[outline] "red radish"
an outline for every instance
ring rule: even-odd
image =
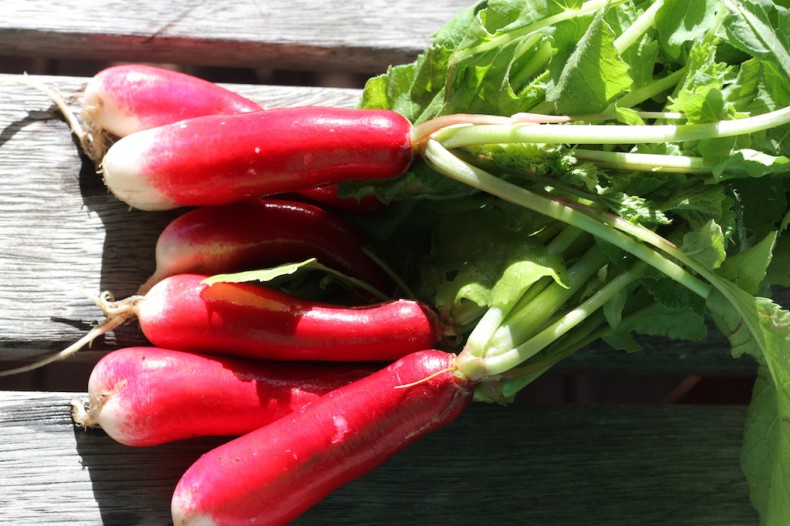
[[[269,267],[291,262],[296,262],[315,257],[320,263],[351,276],[367,282],[383,292],[391,287],[391,281],[384,271],[361,250],[362,243],[358,235],[341,219],[317,206],[275,199],[262,199],[215,207],[204,207],[191,210],[172,221],[159,236],[156,247],[156,271],[146,283],[141,286],[139,293],[143,294],[164,277],[186,273],[215,274]]]
[[[338,190],[337,185],[323,185],[298,192],[298,194],[312,201],[338,209],[354,212],[363,213],[372,212],[381,209],[384,205],[375,194],[369,194],[360,199],[351,198],[338,196]]]
[[[117,197],[133,207],[145,210],[162,210],[187,206],[220,205],[278,193],[290,192],[348,180],[394,178],[402,174],[412,161],[411,124],[406,118],[393,111],[310,107],[276,109],[233,115],[215,115],[195,118],[131,134],[121,139],[108,150],[102,164],[105,183]]]
[[[104,69],[91,78],[85,89],[81,114],[84,127],[91,132],[95,141],[101,141],[104,132],[120,137],[142,130],[176,122],[185,119],[214,114],[231,114],[258,111],[262,109],[257,103],[211,82],[186,74],[166,69],[140,64],[125,64]]]
[[[205,275],[187,274],[172,276],[158,283],[144,296],[134,296],[118,302],[105,303],[102,307],[108,316],[107,324],[112,327],[118,324],[115,320],[137,317],[143,333],[156,347],[199,352],[213,352],[261,359],[284,360],[310,360],[350,362],[395,360],[408,353],[434,346],[439,338],[439,323],[436,315],[425,303],[409,300],[398,300],[357,307],[345,307],[300,299],[270,288],[248,283],[219,283],[212,285],[204,284]],[[98,334],[106,331],[100,328]]]
[[[376,371],[373,366],[341,364],[300,364],[274,363],[210,356],[151,347],[137,347],[117,350],[106,355],[94,367],[89,380],[89,408],[80,402],[75,403],[73,415],[76,422],[82,426],[100,427],[117,442],[132,446],[149,446],[199,436],[237,436],[256,429],[308,404],[322,395]]]
[[[302,409],[248,434],[233,440],[205,454],[187,470],[176,487],[171,506],[174,526],[247,524],[270,525],[287,524],[334,490],[370,471],[419,438],[453,421],[465,410],[472,398],[472,383],[455,373],[452,354],[429,350],[408,355],[382,370],[323,396]]]

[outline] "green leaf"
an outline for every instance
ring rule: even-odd
[[[382,293],[363,281],[349,276],[318,262],[316,258],[312,258],[299,262],[288,263],[275,267],[245,271],[236,273],[218,274],[206,278],[201,282],[210,286],[220,283],[239,283],[260,282],[264,283],[273,281],[279,278],[295,274],[302,271],[315,270],[328,274],[354,287],[367,291],[383,300],[387,298]]]
[[[252,282],[256,281],[261,282],[268,282],[280,277],[295,274],[297,271],[310,269],[327,270],[327,268],[319,263],[316,258],[311,258],[304,261],[284,264],[276,267],[246,271],[235,273],[217,274],[204,279],[202,282],[210,286],[219,283],[237,283]]]
[[[695,41],[690,49],[687,64],[688,72],[682,84],[671,98],[666,110],[680,112],[684,114],[689,122],[694,123],[714,122],[727,118],[728,114],[724,101],[723,87],[725,81],[731,73],[730,65],[716,61],[716,47],[713,41],[709,38],[704,40]]]
[[[757,244],[726,259],[718,270],[719,274],[745,291],[757,295],[760,291],[760,286],[765,278],[767,270],[772,258],[773,249],[778,235],[774,231]]]
[[[625,317],[604,337],[605,341],[616,348],[630,352],[637,351],[641,348],[631,334],[639,334],[649,336],[658,336],[675,340],[698,341],[704,340],[708,333],[704,316],[700,313],[691,308],[676,309],[668,307],[659,303],[654,303],[635,313]]]
[[[683,312],[688,311],[695,312],[701,316],[705,308],[704,301],[687,289],[675,281],[662,275],[656,271],[649,270],[642,282],[642,283],[654,300],[665,308],[671,311]]]
[[[770,286],[774,285],[779,286],[790,287],[790,235],[785,234],[780,236],[774,248],[773,258],[768,268],[765,282]]]
[[[665,52],[672,58],[676,60],[680,59],[684,48],[701,37],[710,30],[715,19],[715,12],[720,0],[665,0],[656,17],[655,25],[658,35],[658,40]]]
[[[586,114],[603,112],[616,98],[629,90],[632,84],[628,64],[618,55],[613,43],[616,36],[614,32],[604,19],[604,11],[600,10],[596,15],[588,28],[549,85],[546,92],[546,100],[554,104],[555,110],[561,114]]]
[[[790,77],[790,53],[788,49],[790,45],[790,14],[787,8],[778,5],[770,0],[723,0],[729,12],[722,24],[725,29],[729,42],[739,49],[764,61],[770,68],[774,69],[786,79]]]
[[[721,287],[708,298],[708,306],[718,327],[729,338],[735,356],[748,354],[756,358],[761,365],[748,416],[741,463],[750,488],[750,497],[761,518],[761,524],[782,526],[790,515],[790,481],[787,476],[790,471],[790,313],[766,298],[757,298],[722,280]]]
[[[716,269],[723,263],[726,257],[725,236],[720,226],[714,221],[710,219],[702,228],[688,233],[684,236],[681,250],[709,269]]]
[[[741,459],[741,464],[750,487],[750,498],[755,508],[760,512],[761,524],[768,526],[784,526],[790,513],[790,490],[786,474],[790,468],[790,403],[787,393],[790,388],[790,371],[786,366],[773,368],[778,369],[779,383],[777,383],[768,367],[761,364],[753,390],[752,399],[747,416]]]
[[[722,185],[709,185],[696,183],[678,187],[666,200],[660,203],[659,208],[669,215],[681,218],[692,230],[703,229],[705,224],[712,220],[719,224],[728,237],[732,231],[732,224],[734,220],[732,213],[733,199],[728,195],[727,188]]]
[[[660,225],[666,225],[671,223],[670,219],[663,213],[657,209],[656,204],[643,197],[632,195],[628,195],[621,192],[615,192],[604,194],[603,199],[613,212],[623,219],[635,224],[641,224],[649,226]]]
[[[744,246],[750,246],[757,243],[772,232],[779,230],[788,211],[788,194],[785,189],[785,182],[787,178],[779,175],[753,179],[741,179],[730,181],[737,199],[739,208],[739,223],[737,228],[742,238],[739,242]]]
[[[627,108],[616,107],[615,112],[616,120],[621,123],[631,125],[641,125],[645,123],[641,116],[639,115],[637,111]]]
[[[443,93],[445,76],[447,72],[447,63],[455,49],[465,37],[470,26],[475,21],[478,5],[472,5],[461,12],[435,34],[431,45],[414,63],[390,67],[386,74],[371,78],[366,84],[360,104],[364,108],[380,108],[391,109],[404,115],[413,122],[419,120]]]
[[[501,277],[493,287],[491,295],[491,305],[502,309],[507,310],[515,304],[525,291],[543,277],[549,277],[561,285],[565,285],[567,278],[567,272],[561,257],[542,254],[543,251],[535,251],[529,259],[525,258],[513,262],[506,267]]]
[[[731,139],[702,141],[698,148],[706,162],[712,169],[713,178],[717,181],[747,177],[757,178],[775,174],[786,174],[790,169],[790,158],[783,156],[776,156],[750,148],[738,148]]]

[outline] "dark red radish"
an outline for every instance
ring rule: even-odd
[[[105,302],[101,305],[109,319],[104,323],[112,326],[116,319],[137,318],[143,333],[154,346],[172,349],[226,354],[261,359],[296,361],[312,360],[342,362],[393,361],[408,353],[435,346],[442,332],[435,312],[423,302],[404,299],[354,307],[348,307],[301,299],[258,284],[242,283],[227,283],[205,284],[205,275],[185,274],[168,277],[157,284],[144,296],[134,296],[118,302]]]
[[[213,275],[268,267],[315,258],[321,263],[349,276],[363,280],[379,290],[386,292],[393,286],[390,278],[362,249],[362,240],[350,226],[335,215],[315,205],[275,199],[262,199],[214,207],[203,207],[191,210],[172,221],[159,236],[156,247],[156,270],[149,280],[141,286],[139,293],[143,294],[163,278],[177,274],[194,273]]]
[[[367,473],[418,439],[455,420],[468,406],[472,398],[472,383],[458,375],[454,368],[454,355],[432,350],[409,354],[378,372],[329,393],[300,410],[223,445],[205,454],[186,471],[175,489],[171,509],[174,526],[251,524],[262,525],[287,524],[337,488]]]
[[[393,178],[402,174],[412,161],[411,124],[406,118],[393,111],[313,107],[297,107],[231,115],[215,115],[195,118],[131,134],[121,139],[108,150],[102,164],[105,183],[111,192],[130,206],[145,210],[162,210],[188,206],[201,206],[227,204],[273,194],[298,191],[317,186],[351,180]]]
[[[339,196],[337,185],[324,185],[299,191],[298,194],[314,202],[334,208],[351,212],[362,213],[367,213],[382,209],[384,205],[375,194],[368,194],[359,199]]]
[[[231,114],[258,111],[262,109],[257,103],[214,83],[177,71],[141,64],[126,64],[106,68],[91,78],[85,88],[81,113],[82,126],[92,134],[99,156],[92,156],[97,163],[104,152],[103,135],[108,133],[117,137],[195,117],[216,114]]]
[[[308,404],[320,396],[372,373],[378,368],[370,365],[269,363],[253,360],[235,359],[150,347],[134,347],[113,351],[101,359],[93,369],[88,383],[89,401],[87,409],[82,402],[75,402],[73,414],[75,422],[86,427],[100,427],[114,440],[130,446],[150,446],[198,436],[238,436],[256,429]]]

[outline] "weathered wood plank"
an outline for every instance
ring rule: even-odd
[[[298,524],[448,524],[471,523],[576,525],[580,523],[603,525],[744,525],[756,523],[738,462],[745,407],[653,406],[545,406],[515,405],[507,408],[475,405],[460,420],[419,442],[372,473],[338,491],[305,515]],[[151,525],[168,523],[169,496],[180,474],[198,455],[222,440],[203,439],[149,448],[130,448],[115,443],[100,431],[76,429],[70,421],[68,404],[73,394],[3,392],[0,398],[0,521],[5,524],[75,524]]]
[[[308,71],[349,71],[369,73],[383,72],[388,65],[409,62],[429,44],[432,34],[472,2],[468,0],[440,0],[429,2],[414,0],[387,1],[383,0],[317,2],[305,1],[263,1],[213,2],[202,0],[177,0],[173,2],[104,0],[70,0],[54,3],[41,0],[8,0],[3,3],[3,15],[0,19],[0,55],[72,58],[92,60],[161,62],[266,69],[296,69]]]

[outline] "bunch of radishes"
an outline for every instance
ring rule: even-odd
[[[110,192],[133,207],[148,211],[197,206],[174,220],[162,233],[156,246],[156,271],[135,296],[117,302],[105,297],[99,302],[108,319],[88,340],[134,317],[152,346],[112,351],[96,365],[89,382],[89,404],[74,403],[74,420],[85,426],[99,426],[117,441],[137,447],[202,435],[241,436],[204,455],[182,476],[172,499],[174,524],[279,524],[289,522],[339,486],[367,472],[416,439],[455,419],[470,402],[475,381],[457,371],[454,354],[435,350],[443,328],[430,306],[404,298],[351,307],[308,301],[259,284],[205,281],[209,276],[316,258],[320,263],[383,291],[393,288],[389,277],[362,249],[356,233],[338,217],[316,205],[270,197],[287,191],[334,196],[333,185],[341,181],[398,177],[412,162],[414,144],[410,122],[395,112],[311,107],[270,110],[216,85],[179,73],[138,64],[105,69],[87,84],[82,115],[84,148],[99,166]],[[105,150],[105,136],[120,138]]]

